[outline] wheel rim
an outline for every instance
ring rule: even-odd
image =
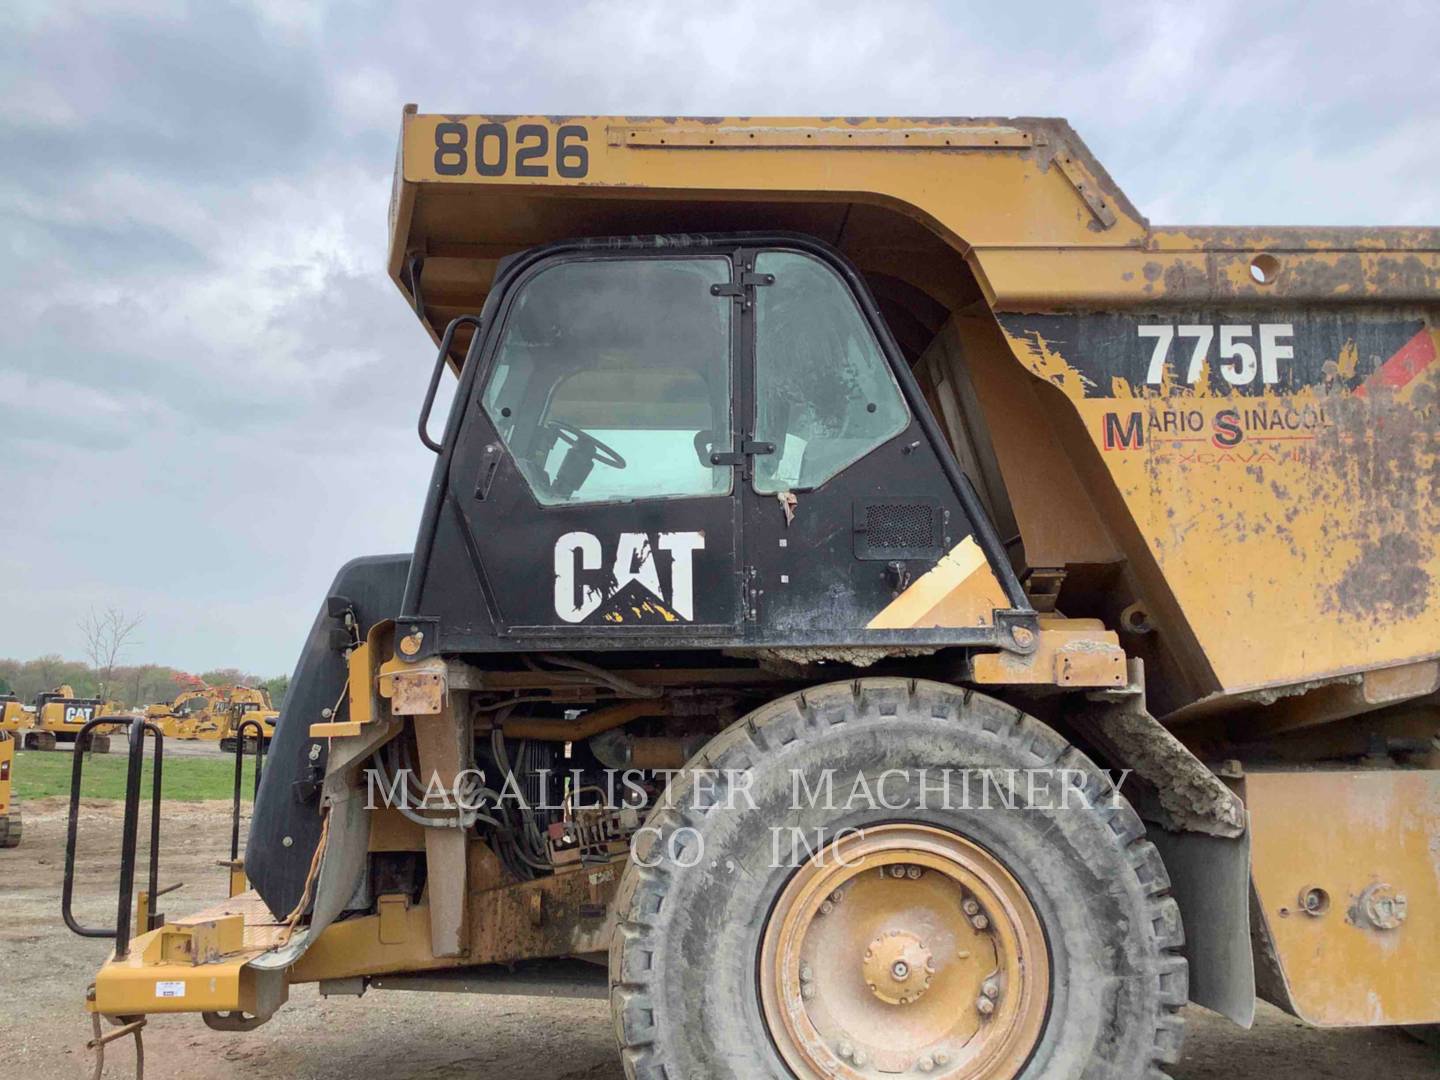
[[[898,1075],[995,1080],[1017,1076],[1040,1037],[1049,1004],[1049,959],[1041,922],[1027,896],[1003,864],[988,852],[957,834],[922,825],[892,824],[851,833],[805,863],[787,885],[767,923],[760,954],[761,1007],[780,1056],[798,1077],[878,1078]]]

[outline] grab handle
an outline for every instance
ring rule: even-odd
[[[478,316],[464,315],[451,320],[442,337],[435,364],[423,404],[418,424],[418,431],[421,442],[428,448],[438,454],[442,452],[442,446],[431,438],[428,431],[428,423],[444,367],[457,329],[462,325],[471,325],[478,336],[481,326],[481,320]]]

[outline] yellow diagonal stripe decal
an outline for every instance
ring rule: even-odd
[[[914,582],[871,620],[866,629],[905,629],[991,625],[993,610],[1010,606],[1003,589],[988,565],[984,555],[972,537],[968,537],[941,558],[933,568]]]

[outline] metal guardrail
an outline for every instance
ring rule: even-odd
[[[71,931],[82,937],[115,939],[115,958],[124,959],[129,950],[145,734],[150,733],[156,738],[152,782],[149,863],[149,897],[157,897],[163,758],[163,734],[157,725],[140,717],[104,717],[88,721],[77,735],[74,748],[61,907],[64,922]],[[81,785],[85,755],[91,743],[93,729],[101,726],[128,727],[128,756],[116,922],[114,929],[94,928],[81,925],[73,915],[74,875]],[[163,916],[154,910],[152,899],[145,929],[149,930],[163,924]]]

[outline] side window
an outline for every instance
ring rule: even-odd
[[[764,252],[757,257],[756,272],[775,275],[773,284],[756,288],[756,440],[775,444],[776,452],[756,458],[754,486],[761,494],[816,487],[907,428],[910,412],[880,347],[843,281],[829,267],[811,256],[792,252]]]
[[[711,294],[711,286],[731,280],[729,259],[710,257],[693,259],[657,258],[604,259],[559,263],[541,270],[524,285],[510,312],[481,401],[539,502],[546,506],[729,493],[733,469],[709,464],[710,449],[730,446],[731,302]]]

